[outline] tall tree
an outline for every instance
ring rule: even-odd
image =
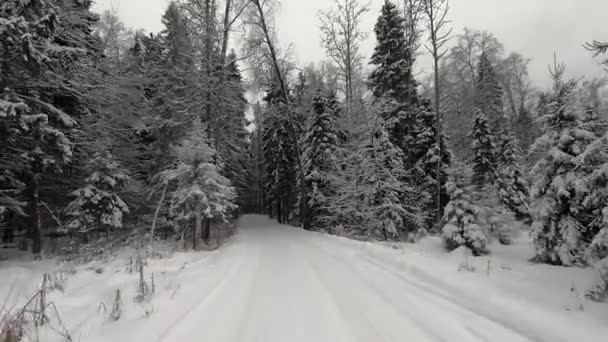
[[[404,20],[397,6],[389,0],[385,0],[380,15],[374,29],[376,36],[377,44],[370,62],[375,68],[372,72],[369,79],[370,87],[376,99],[389,98],[401,104],[415,104],[417,100],[417,84],[413,75],[413,66],[415,58],[415,52],[406,40]]]
[[[488,121],[485,115],[482,111],[478,111],[470,135],[472,142],[472,148],[474,156],[473,163],[473,175],[472,182],[480,189],[493,180],[493,176],[496,168],[496,159],[494,138],[489,127]]]
[[[279,112],[288,117],[282,119],[285,124],[283,127],[291,137],[291,143],[294,144],[293,153],[295,159],[297,183],[299,184],[298,195],[300,199],[300,215],[305,229],[310,229],[310,211],[308,207],[308,195],[306,191],[304,177],[304,169],[298,137],[300,130],[297,126],[299,119],[293,116],[294,112],[291,107],[291,101],[286,77],[286,73],[282,67],[281,63],[275,42],[275,33],[269,23],[271,22],[268,18],[272,15],[273,5],[273,1],[251,0],[248,23],[253,27],[252,36],[258,39],[252,39],[249,43],[253,45],[258,52],[262,52],[262,56],[269,56],[268,61],[271,67],[273,78],[271,84],[279,86],[273,92],[279,106]]]
[[[416,115],[416,120],[414,126],[413,139],[409,146],[410,153],[415,161],[415,169],[414,182],[423,190],[431,196],[427,198],[421,197],[423,203],[422,207],[427,213],[432,214],[426,222],[428,227],[432,227],[434,221],[436,216],[436,205],[435,200],[437,196],[436,190],[440,190],[441,205],[440,210],[444,207],[450,199],[445,186],[448,180],[447,169],[451,164],[452,158],[451,153],[447,146],[447,138],[444,136],[440,137],[442,149],[436,149],[436,116],[429,100],[424,100]],[[440,187],[437,187],[437,181],[440,181]],[[438,170],[442,173],[436,174]],[[440,167],[436,166],[440,163]]]
[[[441,101],[442,93],[442,86],[440,82],[441,62],[447,51],[444,46],[449,41],[452,30],[447,28],[450,22],[447,18],[449,11],[449,0],[423,0],[422,7],[427,19],[427,25],[429,36],[429,43],[426,48],[431,54],[433,59],[434,81],[434,102],[436,114],[436,147],[440,155],[442,154],[441,149],[442,149],[441,142],[443,121],[442,120],[442,105]],[[437,168],[436,177],[437,189],[436,193],[437,223],[441,220],[442,215],[441,204],[441,181],[439,178],[441,174],[441,163],[437,163]]]
[[[217,129],[220,135],[215,138],[217,145],[217,156],[216,160],[224,175],[230,180],[236,189],[239,196],[239,200],[242,200],[245,190],[248,185],[246,184],[244,163],[248,148],[245,113],[247,103],[243,86],[243,82],[236,55],[232,52],[228,57],[229,64],[226,68],[225,84],[222,91],[224,100],[222,102],[222,111],[218,112]]]
[[[9,117],[3,117],[13,129],[20,121],[22,130],[12,132],[25,138],[13,149],[8,145],[11,154],[17,153],[19,162],[18,177],[27,187],[28,213],[32,220],[30,227],[33,241],[32,253],[38,254],[42,251],[41,184],[54,174],[60,174],[73,157],[72,130],[77,124],[77,118],[87,113],[85,93],[78,81],[81,68],[76,67],[69,73],[66,61],[71,61],[70,66],[85,61],[88,53],[94,53],[97,45],[92,33],[92,26],[97,18],[89,11],[90,1],[64,1],[58,7],[55,3],[35,1],[28,2],[9,0],[0,5],[0,17],[7,18],[0,22],[1,63],[0,94]]]
[[[413,187],[407,184],[403,180],[409,177],[403,163],[402,151],[394,145],[391,141],[383,120],[379,118],[368,142],[361,151],[362,155],[360,166],[363,172],[361,181],[362,195],[371,209],[370,224],[387,240],[397,238],[421,226],[424,219],[424,215],[417,201],[421,194]]]
[[[134,33],[121,21],[115,8],[101,12],[100,19],[96,26],[95,32],[100,38],[102,44],[101,49],[117,68],[121,69],[123,60],[130,46],[134,37]]]
[[[533,146],[533,152],[542,153],[542,157],[535,165],[532,171],[534,177],[531,191],[532,201],[532,234],[536,251],[536,259],[542,262],[569,265],[585,262],[585,249],[593,234],[594,225],[589,224],[588,218],[595,217],[583,200],[587,189],[582,181],[592,164],[581,158],[587,146],[596,139],[596,135],[582,125],[583,111],[577,103],[575,96],[576,81],[563,81],[565,66],[556,62],[552,71],[552,77],[554,82],[553,93],[544,109],[543,119],[545,134],[537,140]]]
[[[397,6],[393,2],[386,0],[384,4],[374,30],[377,42],[370,64],[375,66],[369,78],[369,84],[377,103],[381,103],[382,118],[387,126],[391,142],[401,150],[404,159],[405,167],[410,168],[414,163],[408,146],[413,141],[413,129],[416,108],[418,104],[417,85],[413,75],[413,66],[415,58],[415,53],[412,46],[407,45],[404,20]]]
[[[337,120],[338,113],[336,107],[318,91],[313,101],[313,109],[305,127],[301,144],[303,150],[302,155],[305,173],[305,178],[313,226],[320,227],[331,213],[327,213],[330,199],[335,193],[335,178],[339,168],[337,157],[341,134],[338,127]]]
[[[197,77],[192,64],[193,58],[193,46],[188,31],[187,21],[182,8],[176,3],[172,1],[166,10],[162,18],[165,28],[158,37],[152,36],[147,40],[146,59],[150,63],[149,76],[151,83],[148,88],[148,95],[151,105],[151,115],[148,119],[151,130],[155,138],[155,150],[156,158],[155,173],[166,167],[172,160],[169,147],[179,141],[189,126],[195,121],[200,107],[198,106],[199,92],[206,84]]]
[[[334,0],[334,7],[328,10],[319,13],[322,44],[329,56],[338,67],[344,84],[344,92],[349,108],[355,96],[355,86],[356,78],[360,76],[363,57],[360,52],[360,45],[367,35],[360,28],[362,18],[365,13],[369,11],[369,7],[365,5],[361,5],[357,0]]]
[[[502,97],[503,98],[502,89],[500,85],[497,73],[495,72],[494,67],[486,54],[482,53],[479,60],[476,87],[476,107],[488,120],[493,133],[498,133],[499,128],[504,126],[505,122]]]
[[[531,219],[529,211],[529,185],[522,172],[519,163],[520,148],[516,138],[513,135],[508,128],[504,128],[497,137],[497,143],[495,155],[496,159],[495,181],[498,196],[503,205],[515,215],[516,219],[531,223]]]

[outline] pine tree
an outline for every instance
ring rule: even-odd
[[[492,180],[492,176],[496,167],[494,139],[488,125],[487,119],[485,115],[482,111],[478,110],[478,111],[473,124],[472,130],[469,136],[472,140],[472,148],[474,155],[473,163],[474,163],[473,172],[474,170],[472,181],[479,188],[481,188]]]
[[[91,174],[84,180],[85,184],[80,188],[71,193],[75,198],[66,208],[66,214],[72,218],[68,225],[68,229],[82,232],[96,229],[105,231],[108,238],[110,229],[123,227],[123,219],[124,215],[129,213],[129,209],[127,205],[121,198],[118,193],[126,187],[129,178],[124,170],[122,170],[109,153],[96,153],[90,161],[87,168]]]
[[[498,76],[492,63],[485,52],[479,57],[476,87],[476,108],[488,119],[491,130],[495,133],[505,124],[502,97],[502,89],[499,82]]]
[[[532,234],[536,250],[536,260],[548,263],[570,265],[577,263],[584,263],[584,252],[587,246],[586,237],[593,236],[593,226],[588,225],[587,217],[592,217],[592,213],[584,206],[583,199],[588,190],[583,181],[590,165],[578,159],[589,144],[596,139],[595,134],[583,127],[581,122],[582,110],[576,103],[575,96],[576,81],[563,82],[558,74],[554,74],[554,93],[544,110],[545,114],[542,118],[546,133],[537,140],[533,146],[533,152],[537,151],[544,152],[544,157],[537,162],[532,171],[534,182],[531,190],[532,202]]]
[[[464,246],[470,249],[474,255],[478,255],[487,253],[486,246],[488,242],[487,236],[479,225],[477,220],[478,210],[472,203],[468,194],[461,188],[453,183],[448,183],[447,187],[450,194],[451,199],[445,209],[443,221],[446,223],[442,229],[443,244],[447,250],[451,251],[461,246]]]
[[[306,124],[301,144],[303,150],[302,155],[305,173],[304,177],[309,198],[308,203],[311,210],[313,226],[318,227],[324,225],[322,221],[330,214],[327,210],[329,199],[335,194],[335,176],[338,171],[337,158],[337,150],[340,143],[340,134],[337,122],[336,105],[324,98],[319,89],[313,100],[313,109]]]

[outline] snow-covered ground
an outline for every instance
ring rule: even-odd
[[[150,259],[146,272],[154,272],[156,292],[149,302],[137,305],[133,300],[137,292],[138,274],[124,271],[128,262],[127,252],[107,263],[80,266],[66,279],[64,292],[53,292],[50,299],[55,302],[74,341],[146,341],[250,341],[255,342],[368,341],[582,341],[608,341],[608,304],[589,303],[577,296],[593,278],[591,270],[534,265],[525,261],[532,256],[531,246],[523,236],[511,247],[492,245],[493,254],[488,257],[467,259],[470,271],[459,269],[465,258],[462,251],[445,254],[438,239],[427,238],[417,244],[380,244],[353,241],[278,225],[261,216],[246,216],[241,223],[239,233],[225,246],[214,252],[176,253],[165,259]],[[10,298],[9,304],[23,303],[34,293],[45,271],[60,267],[50,261],[36,262],[0,262],[0,298]],[[100,303],[110,308],[117,289],[121,289],[123,314],[117,322],[110,322]],[[41,341],[56,341],[51,331]]]

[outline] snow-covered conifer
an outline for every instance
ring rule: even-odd
[[[537,140],[533,146],[533,151],[544,153],[544,157],[537,162],[532,171],[534,179],[531,191],[532,203],[532,235],[535,244],[537,260],[546,263],[571,265],[575,263],[584,263],[584,252],[587,246],[585,236],[589,236],[589,230],[593,228],[587,224],[585,217],[591,214],[582,201],[589,190],[584,180],[590,164],[581,161],[580,157],[590,143],[596,140],[596,135],[581,125],[582,111],[575,99],[576,81],[565,82],[555,75],[554,94],[544,110],[545,114],[542,118],[546,133]]]
[[[529,211],[529,186],[528,182],[521,171],[518,160],[519,158],[519,145],[516,139],[507,129],[503,129],[497,138],[497,147],[496,151],[497,165],[494,176],[497,193],[501,203],[515,215],[516,219],[531,222]]]
[[[474,171],[472,181],[477,187],[482,187],[492,180],[492,176],[496,166],[494,138],[489,128],[487,119],[484,113],[478,109],[477,112],[470,135],[472,142],[472,148],[474,155],[473,164],[474,162],[473,171]]]
[[[197,122],[192,128],[187,137],[177,146],[172,149],[177,159],[176,164],[161,173],[159,178],[164,182],[174,183],[176,189],[171,193],[170,208],[170,213],[177,221],[184,224],[196,218],[196,224],[193,235],[195,240],[200,237],[202,219],[226,220],[236,207],[235,201],[236,193],[229,180],[220,174],[218,168],[213,161],[215,150],[210,147],[201,124]]]
[[[497,133],[505,123],[504,116],[503,103],[502,99],[503,95],[499,77],[487,54],[484,51],[479,58],[476,84],[475,103],[476,108],[487,118],[490,128],[493,133]]]
[[[122,170],[109,153],[96,153],[90,161],[87,168],[90,173],[88,177],[84,180],[85,185],[71,193],[75,198],[66,208],[67,215],[72,219],[66,228],[77,231],[87,231],[95,229],[104,230],[108,233],[110,229],[123,228],[123,219],[124,215],[129,213],[128,205],[120,198],[119,194],[126,186],[129,178],[124,170]]]
[[[363,156],[361,167],[363,171],[363,185],[365,193],[364,197],[374,210],[374,226],[386,239],[395,238],[409,231],[418,229],[422,224],[425,216],[420,207],[419,200],[425,192],[406,184],[403,180],[408,178],[408,174],[404,167],[402,154],[401,150],[395,147],[390,140],[388,133],[380,119],[374,128],[371,142],[362,149]]]
[[[338,171],[337,158],[337,152],[340,143],[336,109],[332,107],[318,90],[313,100],[313,109],[306,124],[301,142],[304,173],[304,177],[309,198],[308,203],[312,213],[313,225],[318,226],[322,224],[320,220],[326,215],[328,201],[335,191],[335,178]]]
[[[404,20],[398,7],[391,1],[385,1],[382,8],[380,17],[379,17],[374,29],[376,36],[377,43],[370,63],[376,67],[370,76],[370,86],[376,99],[385,98],[390,98],[402,104],[415,103],[417,99],[417,84],[413,76],[413,63],[415,58],[413,47],[408,45],[406,38]]]
[[[409,46],[406,37],[404,19],[398,7],[391,1],[385,1],[374,30],[376,37],[377,43],[370,63],[375,67],[369,78],[369,84],[376,101],[381,103],[382,115],[392,143],[403,152],[404,163],[407,168],[413,167],[414,161],[410,159],[409,149],[413,139],[413,130],[416,109],[418,101],[417,94],[417,84],[413,74],[413,66],[415,59],[414,46]]]
[[[413,139],[409,144],[409,154],[408,158],[414,162],[415,170],[412,181],[426,191],[429,195],[423,207],[425,211],[429,214],[428,228],[431,226],[436,216],[437,180],[437,163],[441,162],[439,170],[440,174],[439,180],[441,184],[441,209],[445,206],[449,200],[445,187],[448,178],[446,168],[451,164],[451,154],[448,148],[445,134],[442,133],[441,140],[441,156],[439,156],[439,151],[436,145],[436,117],[429,100],[423,100],[418,110],[415,115],[415,123],[413,126]]]
[[[30,204],[28,214],[31,220],[33,243],[32,249],[35,254],[41,253],[42,221],[40,211],[40,185],[45,182],[50,174],[60,174],[73,157],[73,146],[70,133],[77,124],[76,117],[90,112],[84,103],[86,88],[82,86],[79,72],[87,65],[86,60],[93,51],[92,25],[97,18],[89,11],[91,5],[90,1],[35,1],[5,0],[0,7],[0,45],[2,49],[2,76],[0,80],[0,100],[18,104],[19,109],[16,114],[1,119],[25,123],[12,137],[19,136],[15,148],[10,148],[8,153],[14,155],[21,161],[18,172],[19,180],[30,189],[27,200]]]
[[[486,247],[488,239],[485,233],[478,223],[477,219],[478,209],[473,205],[469,196],[464,190],[454,183],[448,183],[447,187],[450,194],[451,201],[446,206],[443,220],[445,224],[442,229],[442,236],[444,245],[447,250],[453,250],[461,246],[467,247],[476,255],[487,253]]]
[[[276,217],[282,223],[287,223],[296,205],[297,195],[297,171],[298,167],[296,157],[296,143],[293,130],[293,124],[290,120],[290,116],[286,113],[289,109],[284,103],[274,103],[267,108],[265,115],[263,138],[264,163],[266,184],[265,184],[267,199],[268,212],[272,217]]]

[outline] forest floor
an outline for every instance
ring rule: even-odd
[[[108,260],[70,268],[52,261],[0,261],[0,301],[4,300],[6,308],[18,308],[36,291],[45,272],[56,268],[55,274],[66,274],[63,290],[50,293],[48,298],[56,304],[62,320],[74,341],[128,341],[132,342],[191,341],[303,342],[376,341],[551,341],[606,341],[608,334],[608,304],[588,303],[580,294],[594,277],[590,269],[554,267],[527,263],[533,253],[529,242],[522,234],[512,246],[493,245],[491,256],[478,258],[468,257],[461,250],[445,253],[438,238],[425,238],[417,244],[388,244],[353,241],[276,224],[261,216],[246,216],[241,221],[238,234],[219,250],[208,252],[176,252],[167,257],[147,260],[146,279],[154,272],[155,293],[141,304],[133,302],[138,290],[138,274],[127,272],[132,254],[126,251]],[[117,289],[121,289],[120,318],[115,321],[109,319]],[[40,342],[62,341],[53,329],[41,329]]]

